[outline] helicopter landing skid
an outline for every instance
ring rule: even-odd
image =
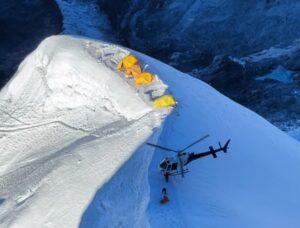
[[[182,173],[185,174],[189,172],[189,170],[188,169],[184,169],[184,171],[183,169],[181,173],[181,171],[177,171],[169,173],[169,176],[173,176],[182,175]]]

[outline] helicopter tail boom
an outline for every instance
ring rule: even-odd
[[[217,158],[217,156],[216,152],[212,146],[209,146],[210,153],[212,154],[213,158]]]
[[[230,144],[230,138],[225,144],[223,147],[219,141],[219,149],[214,149],[211,145],[209,148],[210,152],[214,158],[217,158],[217,156],[216,152],[223,151],[225,153],[227,153],[229,142]]]
[[[188,162],[186,164],[192,161],[193,160],[199,159],[199,158],[211,155],[214,157],[212,158],[217,158],[217,152],[224,151],[222,152],[227,153],[228,148],[229,148],[228,146],[230,142],[230,140],[228,140],[223,147],[219,142],[219,146],[221,146],[217,149],[214,149],[213,146],[209,146],[209,151],[200,153],[191,153],[189,157]]]

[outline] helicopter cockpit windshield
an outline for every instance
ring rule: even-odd
[[[166,160],[165,158],[160,164],[160,168],[163,170],[166,170],[168,165],[167,161]]]
[[[167,158],[165,159],[161,162],[159,166],[161,171],[172,171],[177,170],[177,162],[172,160],[173,159]]]

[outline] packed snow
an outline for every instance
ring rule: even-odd
[[[166,87],[157,77],[154,84],[146,88],[135,88],[132,81],[125,80],[125,76],[115,70],[118,62],[130,52],[116,46],[70,37],[59,36],[49,38],[42,42],[37,49],[23,61],[14,77],[1,92],[0,97],[1,122],[0,171],[0,197],[2,201],[0,209],[0,224],[4,227],[75,227],[79,225],[82,214],[98,188],[108,181],[122,165],[153,133],[153,129],[159,126],[162,118],[171,110],[155,110],[151,103],[151,96],[159,96],[165,92]]]
[[[113,45],[87,39],[64,36],[47,38],[35,51],[24,60],[16,74],[0,94],[1,125],[0,168],[0,224],[4,227],[187,227],[246,227],[287,227],[296,228],[300,226],[300,197],[300,165],[299,143],[251,111],[235,103],[215,90],[210,86],[148,56]],[[145,141],[168,147],[180,149],[208,133],[211,137],[189,149],[193,152],[206,151],[210,145],[217,146],[218,142],[224,143],[227,139],[231,139],[229,154],[219,153],[217,159],[208,157],[192,162],[185,177],[175,176],[167,184],[158,169],[159,160],[174,155],[146,146]],[[135,87],[132,81],[114,69],[118,61],[130,52],[136,54],[147,69],[157,75],[154,84],[144,87]],[[166,93],[172,94],[179,103],[174,109],[154,109],[150,101]],[[159,202],[163,186],[167,188],[170,199],[169,204],[162,206]]]

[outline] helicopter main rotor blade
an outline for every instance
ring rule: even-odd
[[[153,144],[149,143],[145,143],[148,145],[154,147],[159,148],[163,150],[174,152],[178,153],[180,151],[178,151],[168,148]]]
[[[210,136],[209,134],[208,134],[204,136],[199,139],[191,144],[185,148],[179,151],[182,152],[186,150],[196,144],[200,142]]]

